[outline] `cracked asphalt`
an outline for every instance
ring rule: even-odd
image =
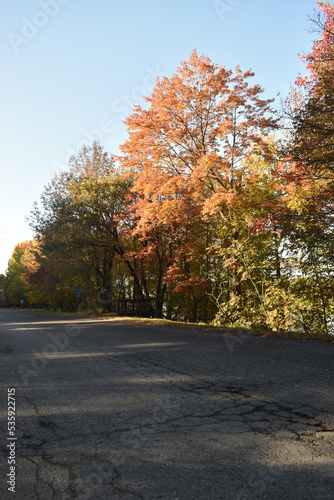
[[[97,320],[52,314],[0,309],[1,455],[1,498],[68,500],[72,499],[117,500],[244,500],[248,499],[293,500],[332,500],[334,496],[334,426],[333,367],[334,345],[293,340],[170,328],[116,320]],[[16,388],[16,493],[9,492],[6,475],[9,471],[7,440],[7,388]]]

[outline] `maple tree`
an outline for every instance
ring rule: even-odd
[[[268,137],[277,126],[270,107],[271,100],[261,99],[262,90],[259,85],[250,85],[249,80],[254,76],[250,69],[244,73],[237,67],[234,73],[222,66],[213,64],[207,56],[198,56],[194,50],[189,61],[183,63],[174,76],[157,81],[151,97],[146,98],[150,109],[137,106],[134,113],[127,120],[129,139],[120,147],[123,155],[119,158],[123,171],[131,174],[134,180],[133,190],[138,198],[135,208],[139,220],[136,230],[144,233],[159,225],[166,227],[171,235],[181,220],[187,222],[190,206],[193,210],[191,221],[178,245],[176,254],[171,258],[167,274],[168,282],[175,282],[175,291],[182,290],[193,299],[193,320],[196,316],[196,305],[204,296],[200,288],[207,285],[202,266],[191,266],[191,262],[207,259],[208,242],[202,243],[197,253],[193,244],[189,245],[189,239],[192,232],[197,242],[201,239],[196,232],[205,221],[209,222],[212,215],[219,214],[219,224],[225,227],[230,246],[241,238],[238,228],[233,226],[233,215],[244,202],[242,193],[248,176],[247,161],[256,151],[269,161],[272,157],[272,150],[268,143]],[[170,244],[175,248],[177,239],[174,235]]]

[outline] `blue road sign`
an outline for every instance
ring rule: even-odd
[[[75,298],[82,298],[83,294],[83,290],[82,287],[76,287],[75,290]]]

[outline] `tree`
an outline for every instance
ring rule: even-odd
[[[41,244],[40,267],[34,275],[29,277],[33,281],[46,280],[53,283],[53,301],[67,303],[67,307],[73,307],[74,286],[83,286],[86,299],[111,294],[112,272],[116,253],[121,259],[125,253],[125,242],[121,240],[120,234],[127,223],[126,197],[129,184],[129,180],[122,180],[116,171],[112,157],[104,151],[100,143],[96,142],[90,147],[84,146],[77,155],[71,157],[69,170],[61,173],[53,178],[52,182],[47,186],[41,198],[42,210],[36,205],[29,221],[37,234]]]
[[[300,58],[307,63],[308,76],[304,77],[299,76],[296,81],[297,88],[293,90],[286,108],[286,114],[291,123],[292,128],[291,133],[292,140],[287,153],[289,160],[295,162],[294,167],[291,173],[296,177],[309,178],[322,178],[333,181],[334,177],[334,88],[333,84],[334,78],[334,7],[329,3],[318,2],[318,11],[312,21],[313,25],[313,30],[319,34],[319,38],[314,42],[311,52],[307,55]]]
[[[0,275],[0,307],[4,307],[6,305],[6,301],[4,287],[5,275],[1,274]]]
[[[291,272],[289,283],[289,293],[293,300],[293,310],[296,321],[305,331],[322,332],[328,333],[333,316],[334,260],[333,232],[334,172],[334,117],[334,8],[328,3],[318,2],[318,9],[313,19],[313,30],[319,34],[319,38],[314,42],[311,52],[301,58],[306,62],[309,75],[304,78],[300,76],[296,79],[297,88],[292,91],[285,113],[291,125],[286,147],[284,161],[280,163],[277,173],[282,191],[285,208],[281,215],[281,224],[286,237],[286,251],[289,256]]]
[[[162,309],[163,286],[156,274],[159,268],[159,255],[152,255],[149,250],[149,241],[138,238],[133,232],[136,222],[132,208],[134,195],[129,192],[132,182],[131,178],[122,176],[118,171],[111,156],[107,154],[99,143],[95,142],[91,147],[83,147],[81,151],[70,159],[70,168],[53,179],[42,195],[42,211],[36,206],[31,218],[31,223],[41,242],[40,267],[35,275],[30,277],[31,281],[47,280],[54,289],[52,303],[56,302],[62,307],[66,304],[71,305],[74,287],[80,285],[84,288],[85,299],[99,296],[105,305],[110,307],[112,299],[126,298],[141,301],[143,307],[154,313],[150,298],[156,299],[158,312]],[[146,270],[150,265],[150,273]]]
[[[27,269],[31,261],[35,246],[35,242],[31,241],[24,241],[24,242],[17,244],[14,249],[11,257],[9,261],[4,281],[4,289],[7,302],[11,305],[19,306],[23,303],[27,303],[29,298],[26,277]]]
[[[217,237],[218,225],[223,232],[226,246],[231,249],[242,237],[236,220],[237,204],[242,205],[243,190],[248,177],[247,161],[255,152],[263,160],[272,161],[272,150],[267,139],[277,125],[270,107],[271,100],[261,99],[262,88],[257,85],[250,86],[249,81],[254,75],[250,69],[244,73],[237,67],[234,73],[226,68],[212,63],[208,57],[198,55],[194,50],[189,61],[183,63],[173,77],[158,80],[151,96],[146,98],[149,105],[148,109],[137,106],[134,112],[126,121],[130,138],[120,147],[123,155],[119,158],[124,172],[129,173],[134,180],[133,191],[137,199],[135,209],[138,220],[135,231],[144,235],[158,228],[165,228],[169,236],[169,264],[164,279],[174,284],[176,291],[181,290],[191,297],[193,306],[192,319],[196,318],[196,305],[204,298],[203,292],[208,282],[208,249]],[[236,293],[240,293],[240,284],[237,273],[233,273]],[[223,261],[220,265],[229,265]]]

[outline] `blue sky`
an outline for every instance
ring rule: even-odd
[[[231,69],[238,65],[244,70],[251,67],[255,73],[254,81],[265,87],[265,97],[286,97],[298,71],[304,71],[304,64],[298,60],[297,53],[308,53],[316,36],[309,32],[308,15],[312,16],[317,2],[309,0],[174,0],[164,1],[154,0],[2,0],[2,13],[0,21],[0,52],[2,71],[0,83],[0,169],[1,177],[0,212],[0,273],[4,273],[15,244],[34,237],[25,219],[31,210],[34,201],[38,201],[44,187],[59,170],[66,167],[69,154],[77,152],[82,144],[99,138],[107,151],[117,153],[119,144],[126,140],[126,129],[122,121],[131,111],[134,104],[142,104],[141,94],[151,94],[156,76],[173,74],[182,61],[188,59],[194,47],[201,54],[207,54],[213,62],[222,64]]]

